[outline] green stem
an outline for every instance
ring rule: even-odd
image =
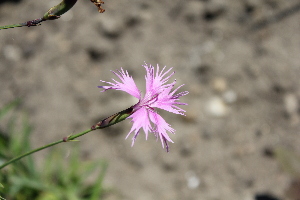
[[[71,141],[75,139],[92,131],[94,130],[90,129],[85,131],[84,131],[75,135],[72,135],[68,137],[52,143],[46,145],[33,150],[23,154],[19,156],[12,159],[0,166],[0,169],[4,168],[6,166],[27,156],[42,150],[58,144],[64,142]]]
[[[78,1],[76,0],[62,0],[62,2],[55,6],[51,8],[44,14],[42,18],[40,18],[22,23],[9,25],[1,26],[0,25],[0,30],[2,29],[6,29],[18,27],[28,26],[28,27],[32,26],[36,26],[40,24],[42,22],[48,20],[52,20],[57,19],[63,14],[70,10],[75,4]]]
[[[110,126],[120,122],[124,120],[134,113],[135,112],[134,107],[135,106],[133,106],[129,108],[113,115],[107,118],[106,118],[94,125],[89,129],[80,133],[73,135],[67,136],[60,140],[46,145],[33,150],[16,157],[1,165],[0,168],[1,169],[8,165],[13,163],[27,156],[42,150],[58,144],[63,142],[74,141],[74,139],[75,139],[88,133],[94,130],[98,129],[102,129]]]
[[[14,24],[10,25],[0,26],[0,30],[3,29],[7,29],[12,28],[25,26],[21,23],[19,24]]]

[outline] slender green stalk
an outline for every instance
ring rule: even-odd
[[[10,25],[0,26],[0,30],[2,29],[6,29],[18,27],[28,26],[28,27],[32,26],[36,26],[40,24],[42,22],[48,20],[52,20],[57,19],[63,14],[70,10],[75,4],[78,1],[76,0],[61,0],[63,1],[59,4],[49,9],[43,16],[43,17],[25,22],[24,23],[14,24]]]
[[[20,27],[24,26],[23,23],[18,23],[20,24],[14,24],[10,25],[0,26],[0,30],[3,29],[7,29],[11,28]]]
[[[63,142],[74,141],[74,139],[75,139],[88,133],[94,130],[98,129],[102,129],[110,126],[120,122],[124,120],[136,111],[131,107],[129,108],[113,115],[99,122],[95,125],[94,125],[89,129],[80,133],[74,135],[70,135],[60,140],[46,145],[33,150],[16,157],[1,165],[0,168],[1,169],[8,165],[13,163],[25,157],[42,150],[53,146]]]
[[[49,9],[43,16],[43,17],[25,22],[24,23],[14,24],[10,25],[0,26],[0,30],[2,29],[6,29],[18,27],[22,27],[26,26],[28,27],[40,25],[43,21],[52,20],[58,19],[62,15],[68,11],[76,4],[77,0],[62,0],[59,4]],[[104,9],[103,9],[101,5],[105,3],[104,2],[100,0],[89,0],[97,7],[99,12],[102,13],[106,10]]]
[[[19,156],[12,159],[0,166],[0,169],[4,168],[6,166],[27,156],[42,150],[58,144],[60,143],[74,140],[74,139],[83,135],[92,131],[94,130],[90,129],[85,131],[84,131],[75,135],[72,135],[66,138],[64,138],[60,140],[46,145],[33,150],[23,154]]]

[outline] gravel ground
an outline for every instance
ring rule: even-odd
[[[300,5],[298,0],[283,1],[279,0],[184,0],[160,0],[150,1],[142,0],[122,1],[106,0],[103,6],[106,10],[101,15],[92,3],[86,0],[79,0],[73,9],[57,20],[43,22],[41,26],[0,30],[0,92],[0,106],[17,98],[21,98],[23,103],[20,109],[28,111],[31,124],[34,126],[32,141],[35,147],[63,138],[73,132],[77,133],[87,129],[100,120],[133,105],[137,101],[123,92],[113,91],[100,93],[98,87],[100,79],[109,81],[112,76],[111,71],[122,67],[131,73],[139,85],[144,86],[144,74],[143,63],[157,64],[174,68],[178,85],[185,84],[182,90],[189,90],[189,94],[181,99],[190,105],[184,107],[187,111],[186,117],[161,112],[176,131],[171,137],[175,143],[170,145],[170,153],[166,153],[151,134],[147,142],[142,133],[132,148],[131,139],[123,140],[132,126],[128,120],[109,128],[93,132],[80,138],[80,143],[83,159],[87,160],[106,159],[110,164],[105,180],[105,186],[114,189],[114,193],[108,195],[103,199],[148,200],[158,199],[167,200],[253,200],[282,199],[297,200],[286,192],[294,178],[281,167],[273,155],[273,150],[279,147],[284,147],[300,155],[300,89],[299,85],[300,73]],[[59,1],[18,0],[20,1],[0,1],[0,24],[5,25],[27,21],[40,17],[52,6],[56,5]],[[42,163],[46,152],[36,154],[37,162]],[[71,145],[65,144],[66,151],[72,151]]]

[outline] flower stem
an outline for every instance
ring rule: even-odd
[[[7,29],[11,28],[28,26],[28,27],[40,25],[41,22],[48,20],[53,20],[57,19],[63,14],[70,10],[75,4],[78,1],[76,0],[62,0],[62,2],[55,6],[49,9],[43,16],[43,17],[25,22],[23,23],[14,24],[10,25],[0,26],[0,30],[3,29]]]
[[[89,129],[87,130],[82,132],[75,135],[68,136],[67,138],[64,138],[60,140],[46,145],[33,150],[23,154],[10,160],[7,162],[1,165],[0,168],[1,169],[10,164],[21,159],[23,159],[22,158],[37,152],[50,147],[56,145],[60,143],[74,140],[74,139],[86,134],[94,130],[90,129]]]
[[[18,24],[14,24],[10,25],[0,26],[0,30],[3,29],[7,29],[12,28],[25,26],[21,23]]]
[[[17,161],[27,156],[42,150],[53,146],[63,142],[74,141],[74,139],[75,139],[86,134],[90,132],[98,129],[102,129],[110,126],[120,122],[124,120],[130,116],[134,111],[133,106],[129,108],[113,115],[107,118],[106,118],[94,125],[89,129],[80,133],[74,135],[70,135],[60,140],[46,145],[33,150],[16,157],[1,165],[0,164],[0,169],[4,168],[4,167]]]

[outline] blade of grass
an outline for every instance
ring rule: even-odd
[[[22,147],[22,151],[29,151],[31,149],[30,138],[31,133],[32,129],[30,125],[29,126],[28,118],[26,114],[24,114],[22,121],[22,131],[21,129],[22,136],[23,136],[21,141],[23,141],[22,143],[23,149]],[[36,170],[35,167],[34,161],[32,156],[28,156],[27,159],[27,165],[31,175],[37,177],[38,175]]]
[[[102,167],[101,172],[100,172],[97,180],[95,184],[93,185],[92,192],[90,200],[98,200],[103,190],[102,186],[104,178],[105,175],[107,170],[108,164],[105,162],[103,162],[101,163]]]
[[[48,188],[43,182],[38,179],[34,179],[31,177],[26,177],[12,176],[11,179],[14,183],[15,184],[19,185],[23,188],[29,188],[42,191],[43,190],[47,190]]]
[[[17,135],[16,132],[16,117],[14,116],[9,120],[8,125],[8,131],[10,135],[10,141],[9,139],[8,149],[10,153],[9,152],[9,157],[13,157],[20,154],[21,153],[21,149],[22,145],[20,145],[20,135]]]
[[[17,99],[7,104],[3,107],[0,109],[0,120],[9,112],[21,103],[20,99]]]

